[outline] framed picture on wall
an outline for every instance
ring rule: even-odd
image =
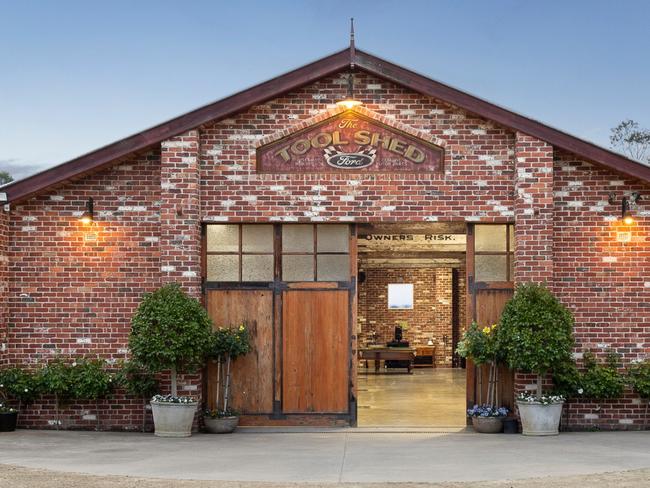
[[[388,309],[413,309],[414,305],[413,290],[414,292],[413,284],[388,284]]]

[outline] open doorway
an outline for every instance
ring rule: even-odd
[[[426,224],[396,224],[360,225],[358,232],[358,301],[357,312],[358,354],[357,377],[358,404],[357,419],[359,426],[462,427],[466,426],[466,384],[465,363],[455,353],[457,343],[464,330],[467,296],[465,283],[466,249],[466,226],[462,223],[430,223]]]

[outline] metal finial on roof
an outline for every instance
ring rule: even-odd
[[[355,44],[354,23],[354,18],[351,18],[350,21],[350,65],[352,69],[354,67],[355,49]]]

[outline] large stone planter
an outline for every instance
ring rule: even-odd
[[[503,417],[472,417],[472,424],[475,431],[479,433],[500,433],[503,429]]]
[[[188,403],[178,403],[156,402],[152,401],[151,404],[154,422],[155,431],[155,435],[161,437],[190,437],[191,433],[194,416],[198,406],[198,402]]]
[[[563,403],[543,404],[536,402],[517,402],[522,428],[522,434],[530,436],[543,436],[558,435]]]
[[[239,417],[237,416],[214,418],[206,416],[204,419],[205,427],[207,432],[212,433],[218,434],[231,433],[235,430],[237,426],[239,421]]]

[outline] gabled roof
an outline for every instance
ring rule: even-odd
[[[650,167],[587,141],[581,139],[457,89],[360,50],[348,48],[267,81],[187,113],[24,179],[13,182],[0,189],[7,194],[7,200],[11,202],[25,199],[46,189],[113,164],[131,154],[151,148],[165,140],[211,121],[223,119],[328,76],[346,69],[353,63],[355,68],[423,94],[443,101],[509,128],[531,135],[592,162],[632,177],[650,181]]]

